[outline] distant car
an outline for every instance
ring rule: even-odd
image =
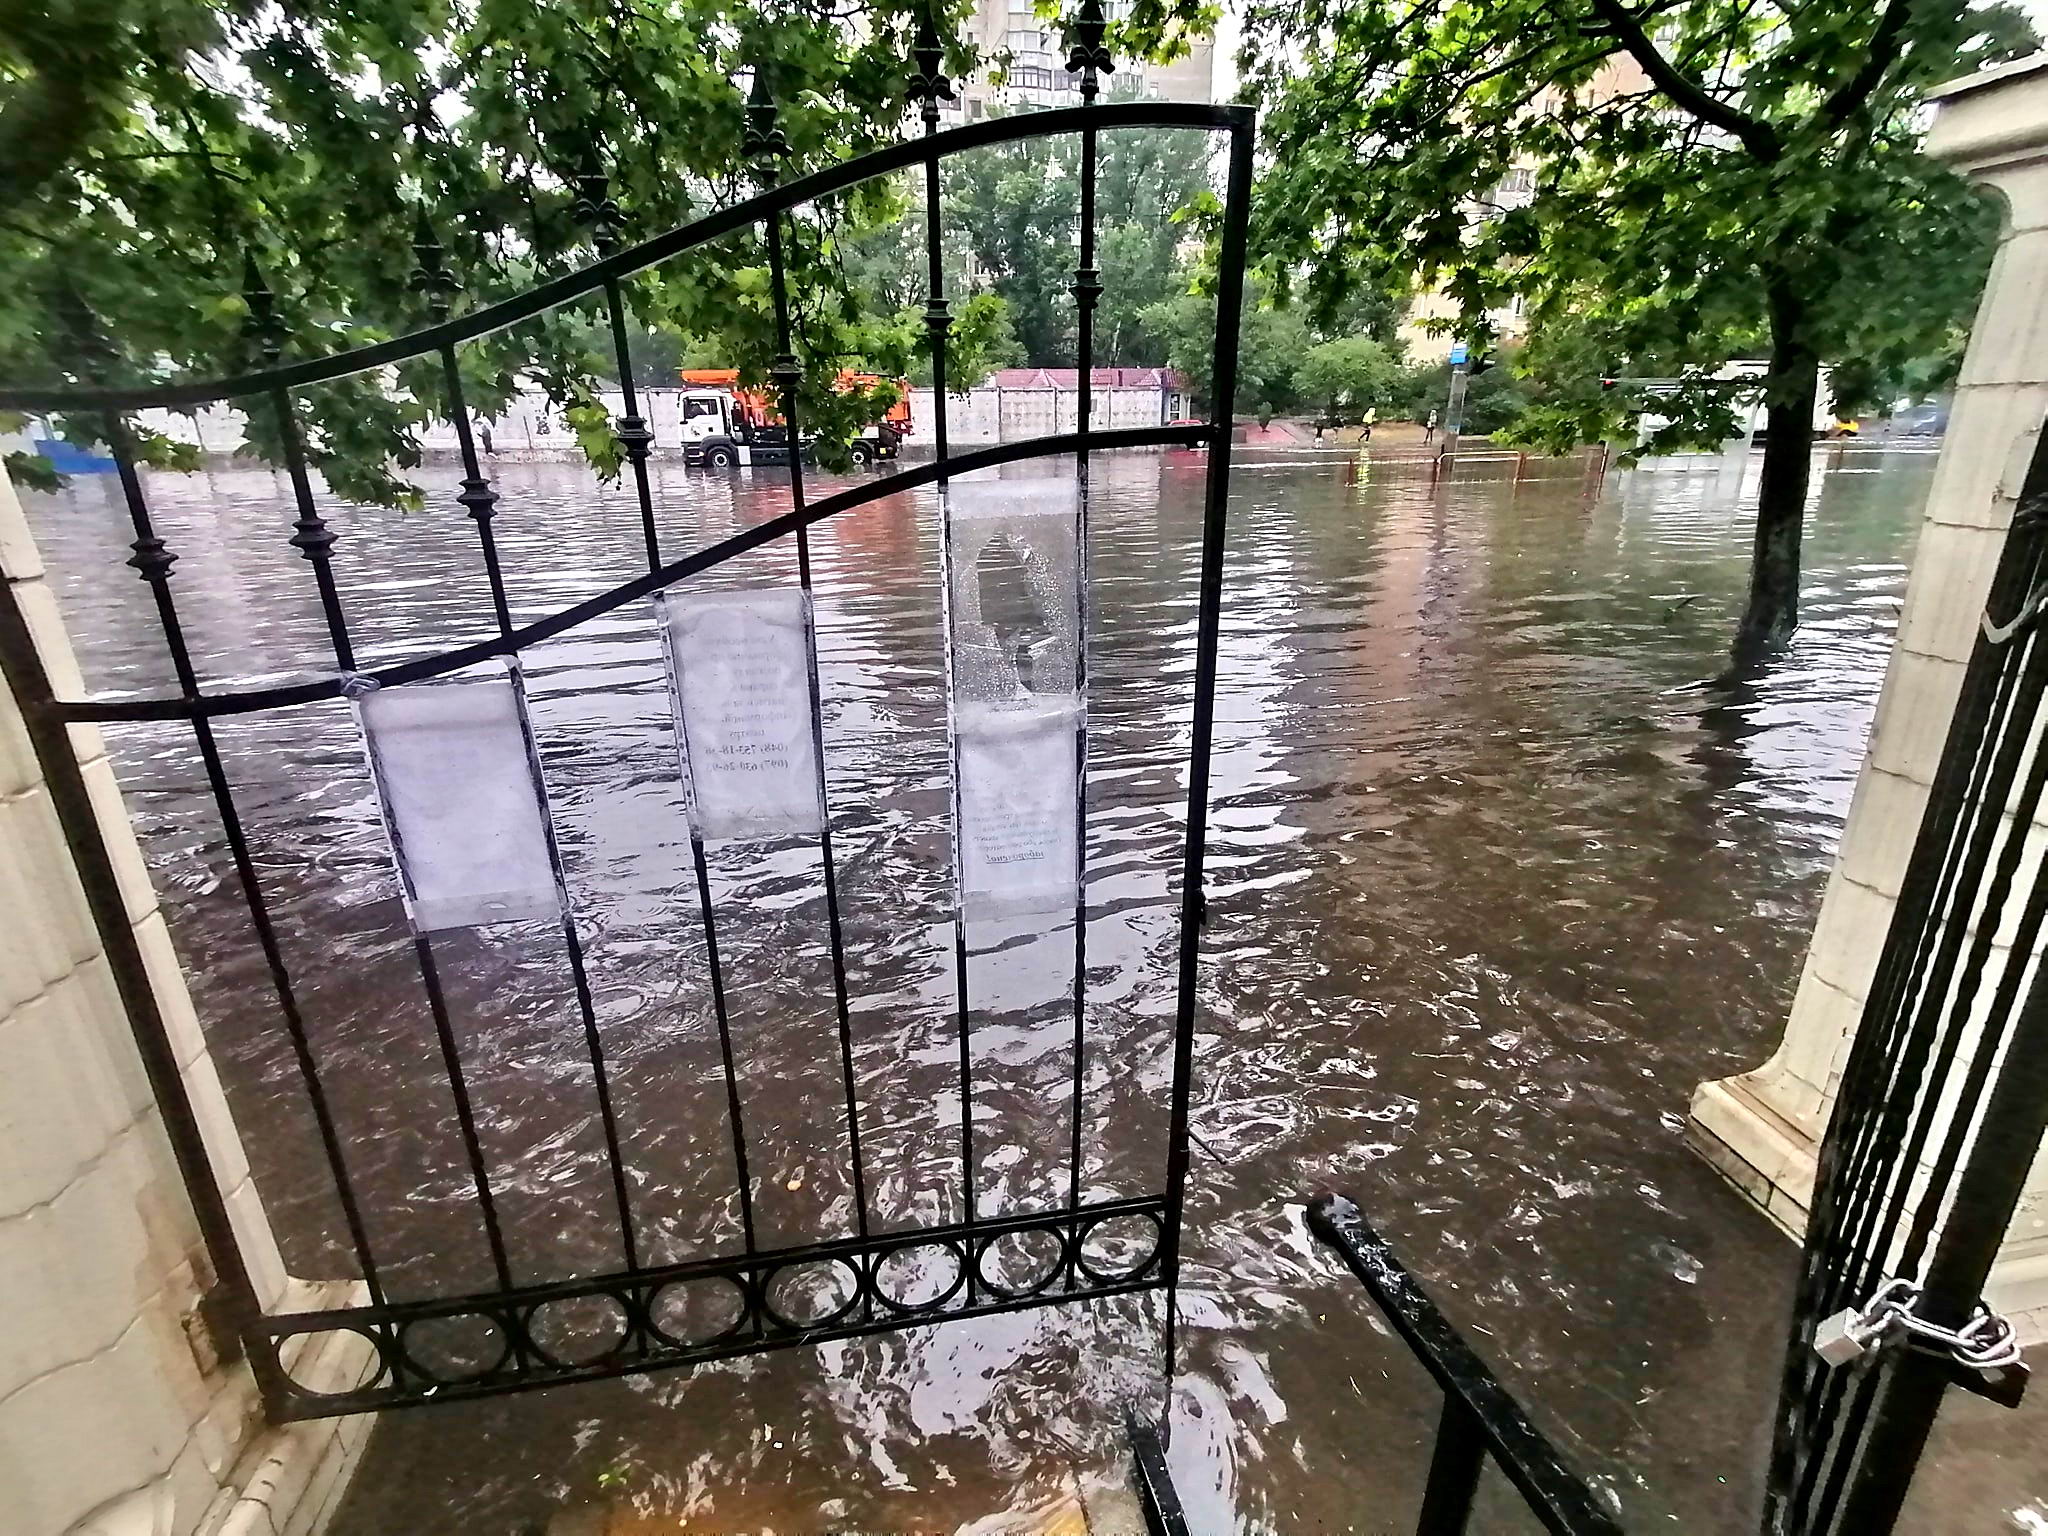
[[[1948,406],[1939,402],[1928,402],[1899,413],[1893,418],[1893,430],[1897,433],[1911,436],[1940,435],[1945,432],[1948,422]]]
[[[1183,417],[1169,420],[1164,424],[1169,428],[1207,428],[1209,423],[1199,418]],[[1204,452],[1207,446],[1206,441],[1173,445],[1168,452],[1181,453]]]

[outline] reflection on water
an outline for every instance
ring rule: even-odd
[[[1865,452],[1819,481],[1799,642],[1749,693],[1706,695],[1739,605],[1749,536],[1726,481],[1668,466],[1616,475],[1594,496],[1575,481],[1428,485],[1306,458],[1247,460],[1236,475],[1218,701],[1183,1343],[1172,1460],[1198,1528],[1278,1531],[1396,1527],[1419,1492],[1435,1392],[1301,1234],[1298,1203],[1323,1187],[1348,1189],[1632,1524],[1719,1531],[1751,1524],[1791,1255],[1682,1146],[1691,1087],[1762,1059],[1783,1017],[1874,704],[1931,456]],[[1117,1474],[1119,1405],[1159,1394],[1156,1300],[1015,1315],[659,1376],[394,1416],[381,1429],[339,1529],[345,1536],[541,1530],[555,1509],[622,1486],[636,1510],[734,1529],[944,1529]],[[883,1227],[957,1216],[960,1193],[937,547],[930,496],[917,492],[837,518],[814,537],[827,746],[871,1216]],[[659,654],[648,610],[633,604],[528,653],[534,715],[610,1063],[642,1256],[659,1262],[736,1240],[732,1156]],[[221,740],[393,1295],[487,1283],[489,1263],[347,706],[228,720]],[[1160,1179],[1201,460],[1136,452],[1101,465],[1094,505],[1086,1193],[1136,1194]],[[616,1266],[621,1246],[558,930],[527,923],[436,941],[517,1278],[532,1281]],[[815,847],[799,842],[714,847],[711,863],[764,1243],[838,1235],[855,1220]],[[347,1274],[354,1261],[187,734],[143,725],[108,732],[291,1269]],[[211,681],[304,674],[332,664],[280,481],[257,470],[151,480],[196,658]],[[1030,1208],[1065,1196],[1071,933],[993,943],[975,959],[976,1195],[983,1212]],[[344,601],[366,667],[492,632],[473,531],[438,473],[424,515],[333,506]],[[498,522],[516,620],[536,618],[638,573],[638,513],[575,469],[507,467]],[[170,690],[115,508],[90,481],[30,508],[95,687]],[[671,554],[714,540],[786,506],[780,479],[665,469],[656,488]],[[767,549],[717,581],[790,580],[791,554]]]

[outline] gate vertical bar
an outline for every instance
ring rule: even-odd
[[[519,658],[515,652],[506,658],[509,671],[519,683],[516,695],[549,858],[561,906],[561,928],[594,1084],[626,1267],[638,1267],[637,1244],[607,1066],[575,912],[568,888],[556,829],[527,708]],[[467,508],[477,530],[501,637],[509,639],[512,629],[507,592],[493,527],[497,497],[481,471],[453,345],[441,349],[448,400],[465,477],[459,501]]]
[[[964,909],[959,905],[962,888],[958,796],[960,760],[954,717],[955,683],[951,615],[952,535],[948,485],[947,344],[951,318],[945,290],[939,154],[934,147],[924,158],[928,298],[925,313],[933,371],[933,421],[942,559],[941,600],[952,812],[952,868],[955,908],[953,938],[960,1101],[963,1224],[969,1229],[964,1279],[966,1299],[971,1306],[977,1297],[979,1266],[972,1233],[977,1217],[973,1122],[971,993]],[[919,101],[927,144],[937,134],[939,100],[953,100],[953,89],[942,71],[943,53],[931,4],[921,14],[909,85],[910,96]]]
[[[638,1267],[638,1249],[606,1062],[579,931],[526,701],[518,654],[505,656],[513,682],[548,856],[561,910],[561,928],[597,1101],[623,1255],[628,1269]],[[500,638],[509,639],[513,630],[504,576],[493,525],[497,496],[480,467],[455,346],[445,342],[439,349],[449,417],[455,429],[463,479],[457,501],[466,509],[476,528]],[[445,318],[450,297],[457,285],[422,211],[416,248],[419,265],[414,284],[426,293],[437,318]],[[493,1258],[505,1286],[510,1284],[502,1234],[492,1201],[489,1225]],[[480,1152],[463,1082],[462,1094],[465,1143]],[[461,1070],[451,1027],[445,1028],[443,1049],[457,1081]],[[430,948],[424,935],[415,933],[416,943],[431,966]],[[488,1191],[488,1178],[478,1160],[479,1190]],[[514,1353],[524,1353],[515,1338]]]
[[[1239,355],[1238,322],[1242,300],[1253,141],[1250,121],[1232,124],[1223,234],[1218,257],[1217,324],[1198,598],[1198,624],[1179,940],[1178,991],[1174,1040],[1163,1262],[1168,1295],[1165,1353],[1168,1376],[1174,1370],[1177,1290],[1189,1152],[1189,1118],[1200,935],[1204,908],[1203,876],[1214,698],[1219,641],[1222,568]]]
[[[1080,199],[1078,264],[1071,290],[1077,307],[1077,428],[1082,440],[1076,456],[1077,635],[1076,648],[1076,840],[1072,1012],[1071,1132],[1067,1204],[1070,1212],[1079,1208],[1083,1158],[1083,1129],[1086,1074],[1088,759],[1090,593],[1092,567],[1089,542],[1091,485],[1088,435],[1091,429],[1095,309],[1103,288],[1096,261],[1097,129],[1091,124],[1081,130]],[[1067,70],[1079,74],[1083,106],[1093,107],[1100,91],[1099,74],[1110,69],[1110,57],[1102,41],[1106,26],[1099,0],[1087,0],[1077,18]],[[1068,1254],[1070,1283],[1079,1255],[1078,1241]]]
[[[844,945],[825,769],[821,690],[812,591],[812,566],[808,528],[800,524],[795,535],[800,586],[806,597],[806,675],[820,814],[819,841],[846,1125],[851,1160],[857,1232],[864,1238],[869,1232],[868,1203],[860,1129]],[[777,350],[770,373],[777,382],[788,453],[788,475],[792,507],[800,515],[806,508],[799,396],[802,372],[795,357],[781,213],[770,213],[765,221]],[[787,146],[775,124],[776,109],[767,91],[765,70],[756,68],[754,102],[750,102],[747,150],[756,157],[764,187],[777,181],[776,160]]]
[[[1444,1394],[1435,1442],[1416,1528],[1417,1536],[1464,1536],[1484,1466],[1486,1444],[1483,1433],[1471,1410],[1455,1394]]]
[[[744,1245],[749,1253],[756,1248],[750,1176],[743,1116],[706,853],[693,817],[689,830],[692,871],[706,947],[706,973],[721,1053],[729,1127]],[[616,277],[606,277],[603,286],[607,319],[624,407],[614,434],[632,468],[646,563],[650,573],[661,568],[661,548],[647,465],[654,438],[639,410],[622,290]],[[578,178],[579,194],[573,213],[590,227],[601,258],[614,252],[624,216],[609,194],[608,178],[594,152]],[[636,1248],[631,1226],[622,1216],[628,1207],[619,1158],[614,1154],[616,1189],[630,1258]],[[675,702],[678,748],[682,748],[681,696],[673,675],[667,677],[670,699]],[[656,613],[665,618],[664,594],[655,594]],[[672,662],[664,642],[664,671],[669,674]],[[564,888],[564,911],[569,910]]]
[[[660,568],[660,544],[647,467],[653,435],[639,409],[622,292],[617,276],[607,276],[603,282],[603,295],[623,408],[613,434],[632,470],[648,569]],[[610,257],[616,250],[625,218],[609,191],[609,179],[594,148],[576,179],[578,194],[571,215],[590,228],[594,245],[601,259]]]
[[[252,864],[244,883],[259,940],[272,964],[272,974],[286,1028],[366,1289],[374,1305],[385,1299],[378,1268],[315,1055],[275,937]],[[314,501],[302,432],[290,391],[279,387],[269,395],[297,515],[290,542],[312,567],[330,644],[339,672],[350,673],[356,669],[353,648],[332,567],[331,550],[336,541]],[[243,296],[249,312],[243,328],[264,366],[274,366],[281,357],[283,332],[274,297],[251,255],[245,260]]]

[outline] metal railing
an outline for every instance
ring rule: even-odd
[[[1167,1463],[1164,1444],[1159,1429],[1151,1423],[1134,1416],[1126,1416],[1126,1433],[1132,1456],[1132,1482],[1138,1497],[1148,1536],[1187,1536],[1187,1523]]]
[[[1617,1536],[1622,1529],[1488,1369],[1348,1197],[1324,1194],[1307,1206],[1307,1225],[1313,1234],[1337,1253],[1408,1347],[1442,1388],[1443,1404],[1416,1532],[1421,1536],[1457,1536],[1467,1530],[1475,1495],[1489,1454],[1545,1529],[1559,1536]]]

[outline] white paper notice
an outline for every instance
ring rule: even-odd
[[[959,849],[962,910],[969,920],[1071,910],[1077,898],[1076,867],[1078,824],[1076,736],[1079,702],[1070,696],[1036,698],[1027,703],[1006,705],[963,704],[957,709]]]
[[[799,588],[668,597],[664,624],[691,793],[691,812],[698,835],[706,839],[818,835],[824,827],[809,684],[809,616],[807,595]]]
[[[356,700],[377,786],[415,923],[424,932],[559,915],[559,895],[516,680],[501,679],[377,689]]]

